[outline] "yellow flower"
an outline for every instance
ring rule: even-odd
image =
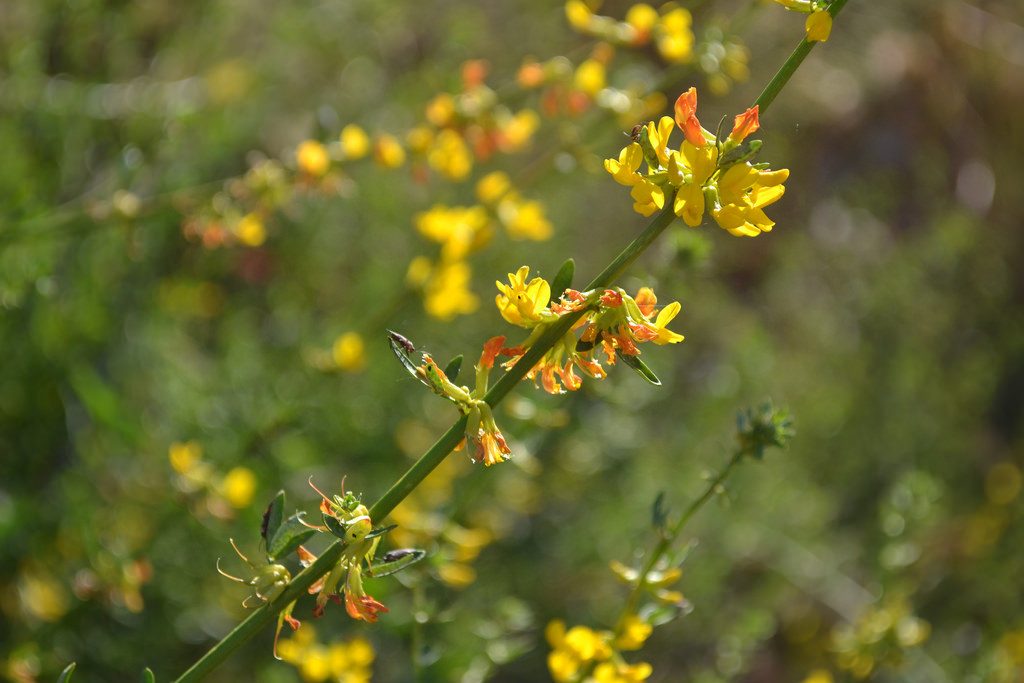
[[[307,649],[303,659],[299,665],[300,673],[304,680],[314,682],[326,681],[330,674],[330,663],[327,650],[322,645],[317,645]]]
[[[478,299],[468,288],[471,271],[469,267],[464,261],[439,263],[425,287],[424,300],[425,309],[429,315],[442,320],[449,320],[458,315],[472,313],[478,307]]]
[[[761,233],[770,231],[774,224],[762,210],[782,197],[784,193],[783,183],[788,177],[789,172],[786,168],[775,171],[762,171],[755,169],[747,163],[733,165],[718,181],[718,190],[720,206],[712,211],[712,215],[721,227],[736,236],[755,236]]]
[[[497,281],[497,287],[501,293],[496,296],[496,304],[503,318],[512,324],[528,328],[533,327],[544,320],[547,306],[550,300],[550,284],[542,278],[536,277],[527,283],[526,279],[529,273],[529,267],[524,265],[514,274],[508,273],[509,286]]]
[[[828,40],[832,27],[833,20],[831,14],[826,10],[818,10],[811,13],[807,18],[805,25],[806,39],[810,42],[823,42]]]
[[[266,232],[262,221],[258,215],[254,213],[249,213],[242,218],[235,227],[235,233],[239,240],[244,244],[251,247],[256,247],[262,245],[266,238]]]
[[[449,179],[458,181],[466,177],[472,169],[473,161],[472,153],[460,134],[450,129],[445,129],[438,134],[427,156],[427,161],[430,166]]]
[[[340,142],[345,158],[354,160],[362,158],[368,154],[370,147],[370,140],[366,132],[360,127],[354,124],[349,124],[343,128],[340,134]]]
[[[184,443],[178,442],[172,443],[169,449],[169,458],[172,468],[180,474],[185,474],[192,470],[199,462],[202,455],[202,447],[197,441],[189,441]]]
[[[671,155],[668,178],[673,182],[673,169],[683,178],[683,182],[676,194],[673,206],[674,212],[690,226],[695,227],[701,224],[705,207],[704,186],[715,171],[718,157],[717,147],[712,145],[696,147],[687,140],[681,144],[680,153]]]
[[[642,179],[634,185],[631,191],[631,196],[634,200],[633,209],[645,217],[650,215],[663,208],[665,198],[663,188],[647,180]]]
[[[374,153],[376,162],[386,168],[396,168],[401,166],[405,160],[405,152],[398,140],[393,136],[389,134],[383,134],[377,137]]]
[[[445,93],[441,93],[434,97],[427,105],[425,113],[427,120],[436,127],[440,128],[444,127],[450,123],[455,114],[455,102],[451,95]]]
[[[222,483],[223,495],[230,505],[238,509],[247,507],[251,501],[256,489],[257,481],[254,473],[249,469],[243,466],[239,466],[230,470],[226,475]]]
[[[482,247],[490,238],[491,233],[488,229],[490,220],[485,209],[481,206],[463,207],[448,207],[440,204],[434,206],[429,211],[416,215],[416,226],[420,233],[429,239],[442,244],[442,255],[445,261],[458,261],[470,253]]]
[[[433,142],[434,136],[433,130],[429,126],[421,125],[410,129],[406,135],[406,143],[409,150],[415,154],[425,154]]]
[[[643,152],[639,143],[633,142],[621,150],[618,160],[608,159],[604,160],[604,169],[611,174],[614,180],[621,185],[632,186],[644,180],[637,171],[643,161]]]
[[[495,171],[486,175],[479,180],[476,185],[476,194],[479,200],[487,205],[492,205],[498,202],[502,197],[508,193],[511,188],[511,180],[507,174],[501,171]]]
[[[574,85],[576,89],[585,93],[591,97],[595,97],[605,86],[606,81],[605,66],[600,62],[594,59],[588,59],[580,64],[575,73],[574,78]]]
[[[694,36],[691,29],[692,17],[689,11],[683,8],[676,8],[664,15],[656,28],[657,36],[657,47],[660,54],[666,61],[676,63],[685,62],[691,59],[694,40]]]
[[[833,683],[833,677],[829,671],[819,669],[811,672],[801,683]]]
[[[589,7],[581,0],[569,0],[565,5],[565,11],[568,22],[577,31],[584,32],[589,28],[593,14]]]
[[[625,22],[628,24],[637,32],[640,39],[643,41],[658,22],[659,18],[658,12],[651,5],[640,3],[632,6],[627,12],[625,16]]]
[[[527,239],[541,241],[549,239],[552,233],[552,226],[545,214],[543,205],[537,201],[522,201],[517,198],[511,198],[504,201],[499,205],[498,214],[510,236],[516,239]]]
[[[465,563],[448,561],[441,565],[438,569],[438,576],[445,584],[453,588],[464,588],[472,584],[477,579],[477,573],[473,567]]]
[[[375,658],[375,652],[370,642],[364,638],[358,637],[348,643],[348,654],[350,662],[356,666],[367,667],[372,664]]]
[[[501,148],[507,152],[514,152],[520,150],[530,141],[540,124],[540,119],[537,113],[530,109],[523,109],[510,118],[501,128]]]
[[[608,643],[610,632],[596,632],[584,626],[576,626],[566,631],[564,622],[556,620],[549,623],[545,631],[546,638],[553,649],[548,658],[549,671],[555,681],[560,682],[575,680],[585,664],[592,661],[602,661],[611,657],[612,651]]]
[[[347,332],[337,337],[332,346],[332,357],[337,367],[344,371],[356,371],[362,369],[366,362],[364,341],[361,335],[355,332]]]
[[[669,157],[669,152],[667,148],[669,143],[669,138],[675,126],[675,123],[672,117],[662,116],[656,125],[653,121],[647,123],[648,138],[656,154],[661,166],[667,165]]]
[[[644,643],[653,631],[653,627],[648,623],[635,615],[630,615],[625,621],[623,625],[621,634],[616,641],[616,645],[619,649],[626,650],[637,650],[643,647]]]
[[[326,148],[320,142],[313,140],[306,140],[299,145],[296,152],[297,165],[300,171],[310,176],[317,177],[324,175],[330,167],[330,160]]]
[[[594,682],[599,683],[637,683],[646,680],[654,670],[649,663],[643,662],[633,665],[623,663],[605,662],[597,666],[594,671]]]
[[[64,585],[44,570],[36,571],[29,569],[23,569],[19,577],[17,589],[14,593],[20,601],[22,610],[36,618],[48,622],[55,622],[60,620],[67,612],[69,605],[68,596]]]

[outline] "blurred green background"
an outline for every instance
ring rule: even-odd
[[[0,672],[13,681],[51,680],[72,660],[80,681],[132,680],[148,664],[162,681],[180,673],[243,616],[244,590],[215,574],[216,558],[238,574],[228,537],[258,557],[260,514],[280,487],[295,507],[316,509],[307,478],[332,491],[342,476],[372,502],[451,421],[452,411],[405,375],[386,347],[384,329],[395,328],[441,359],[476,351],[493,334],[516,334],[489,304],[495,279],[525,263],[550,279],[566,256],[576,258],[578,283],[591,278],[645,223],[598,163],[618,153],[629,126],[594,108],[578,118],[543,122],[528,150],[479,164],[463,183],[365,164],[347,168],[341,192],[299,192],[269,219],[263,246],[206,248],[181,229],[260,154],[289,162],[302,139],[334,140],[344,124],[401,134],[422,120],[425,105],[439,92],[458,92],[463,61],[487,59],[490,85],[505,95],[525,57],[586,59],[595,41],[570,30],[561,3],[39,1],[8,3],[0,12],[0,544]],[[352,621],[336,608],[314,623],[304,602],[296,612],[325,646],[363,636],[376,650],[375,680],[422,680],[544,680],[544,626],[551,618],[608,628],[626,596],[606,566],[650,545],[650,505],[660,490],[678,511],[731,452],[734,412],[770,397],[793,413],[799,433],[788,450],[740,468],[723,499],[703,510],[685,535],[696,540],[680,584],[693,612],[658,629],[639,658],[654,664],[653,681],[801,681],[816,669],[853,681],[842,652],[868,652],[867,679],[881,681],[1024,681],[1024,541],[1020,469],[1024,463],[1024,199],[1020,161],[1024,143],[1024,29],[1014,0],[915,0],[897,4],[850,0],[827,43],[815,50],[762,121],[763,159],[792,170],[786,197],[770,211],[777,229],[753,240],[676,225],[628,272],[625,289],[652,284],[663,301],[681,300],[684,344],[644,353],[665,385],[653,389],[623,367],[571,396],[551,398],[525,385],[497,416],[519,455],[510,463],[484,471],[457,453],[404,513],[406,536],[434,553],[419,569],[369,587],[392,611],[374,626]],[[446,321],[429,317],[403,279],[410,258],[437,250],[413,229],[414,216],[436,203],[472,204],[474,180],[488,170],[520,171],[547,157],[525,194],[544,202],[555,233],[549,242],[512,241],[502,232],[470,259],[478,312]],[[749,80],[716,97],[709,86],[718,62],[668,67],[652,51],[620,49],[608,69],[609,84],[659,83],[668,99],[697,84],[704,126],[746,109],[801,36],[803,19],[771,3],[688,2],[702,56],[731,40],[749,48]],[[211,680],[324,680],[271,657],[269,631],[232,658]],[[349,330],[366,339],[366,367],[356,373],[324,369],[333,341]],[[909,613],[928,623],[926,640],[907,649],[876,634]],[[600,12],[621,19],[629,4],[608,2]],[[536,106],[536,95],[514,93],[518,106]]]

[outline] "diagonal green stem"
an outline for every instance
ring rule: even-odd
[[[754,102],[759,108],[759,113],[763,114],[814,47],[816,43],[803,39]],[[833,18],[838,15],[849,0],[834,0],[828,9]]]

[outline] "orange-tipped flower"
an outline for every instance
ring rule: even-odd
[[[345,603],[346,611],[353,619],[362,620],[372,623],[376,622],[378,618],[378,614],[389,612],[388,608],[371,596],[365,594],[360,596],[355,595],[350,591],[345,591]]]
[[[481,367],[488,369],[492,368],[496,357],[501,351],[506,338],[505,336],[496,336],[488,340],[484,345],[480,361]]]
[[[759,105],[753,107],[748,109],[742,114],[736,116],[733,129],[729,136],[730,140],[738,143],[744,140],[745,138],[759,129]]]
[[[489,431],[482,428],[473,439],[474,452],[471,457],[474,462],[489,466],[503,462],[511,455],[511,451],[504,437],[500,431]]]
[[[691,87],[688,91],[684,92],[677,98],[674,109],[676,123],[683,132],[688,141],[695,146],[700,147],[707,144],[702,128],[696,116],[697,100],[697,92],[695,87]]]

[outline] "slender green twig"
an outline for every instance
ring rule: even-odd
[[[665,554],[669,551],[688,522],[716,493],[745,454],[741,449],[735,453],[726,466],[708,485],[702,495],[693,501],[676,522],[671,529],[663,533],[657,544],[649,555],[638,577],[637,582],[630,593],[617,621],[615,636],[621,635],[628,617],[636,611],[640,599],[647,585],[647,577]]]

